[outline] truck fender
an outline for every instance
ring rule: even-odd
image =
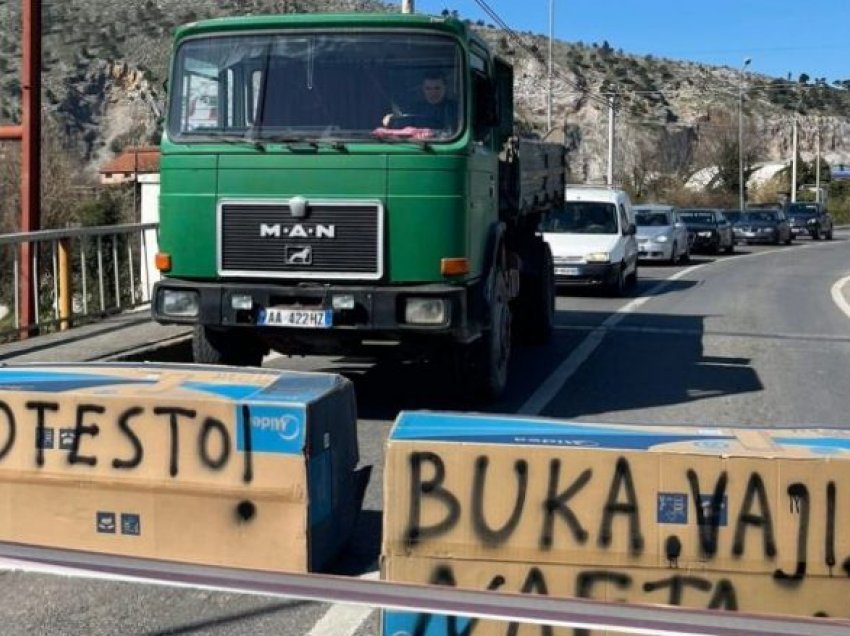
[[[484,311],[482,317],[485,321],[489,319],[489,313],[492,291],[494,287],[494,279],[497,269],[497,265],[501,264],[503,269],[507,266],[506,260],[505,239],[506,227],[503,222],[493,223],[490,228],[482,271],[482,280],[481,291],[483,298],[483,307]]]

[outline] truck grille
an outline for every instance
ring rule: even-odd
[[[288,201],[260,202],[221,202],[219,209],[219,270],[222,275],[296,279],[379,279],[383,273],[382,245],[383,209],[378,201],[356,202],[323,200],[307,202],[305,217],[293,217]]]

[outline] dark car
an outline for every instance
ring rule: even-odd
[[[791,244],[793,237],[790,225],[784,212],[780,209],[747,209],[742,215],[735,229],[736,238],[751,243],[764,242],[776,244],[782,243]]]
[[[740,209],[733,210],[722,210],[724,216],[731,225],[733,229],[733,237],[736,242],[743,240],[739,235],[739,231],[737,225],[739,222],[743,213]]]
[[[789,219],[792,233],[794,237],[808,235],[815,240],[823,238],[829,240],[833,239],[833,220],[831,215],[821,203],[809,202],[796,202],[788,204],[787,215]]]
[[[720,210],[704,208],[688,208],[679,211],[679,217],[686,225],[691,241],[693,251],[703,251],[714,253],[724,250],[730,254],[734,252],[735,243],[732,226]]]

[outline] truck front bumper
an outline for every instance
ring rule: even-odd
[[[256,328],[260,334],[275,338],[287,333],[303,338],[320,331],[326,334],[345,332],[354,338],[383,339],[401,339],[423,336],[440,336],[457,341],[470,342],[480,335],[480,322],[469,318],[477,313],[469,304],[474,303],[474,288],[441,284],[428,284],[391,287],[305,284],[288,286],[253,283],[208,283],[175,279],[166,279],[155,284],[151,303],[153,319],[161,323],[201,324],[221,328]],[[330,324],[325,327],[301,327],[263,324],[263,316],[271,309],[313,312],[320,311],[331,312]],[[443,319],[437,324],[410,323],[406,310],[409,302],[423,299],[443,301]],[[170,312],[164,301],[167,294],[176,292],[188,296],[195,295],[197,311]]]

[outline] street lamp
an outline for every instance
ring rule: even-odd
[[[549,36],[548,49],[547,106],[547,134],[552,130],[552,102],[553,80],[553,45],[554,23],[554,0],[549,0]]]
[[[741,211],[745,210],[744,193],[744,178],[743,155],[743,77],[745,68],[751,63],[751,58],[746,58],[742,64],[739,76],[739,124],[738,128],[739,162],[739,206]]]

